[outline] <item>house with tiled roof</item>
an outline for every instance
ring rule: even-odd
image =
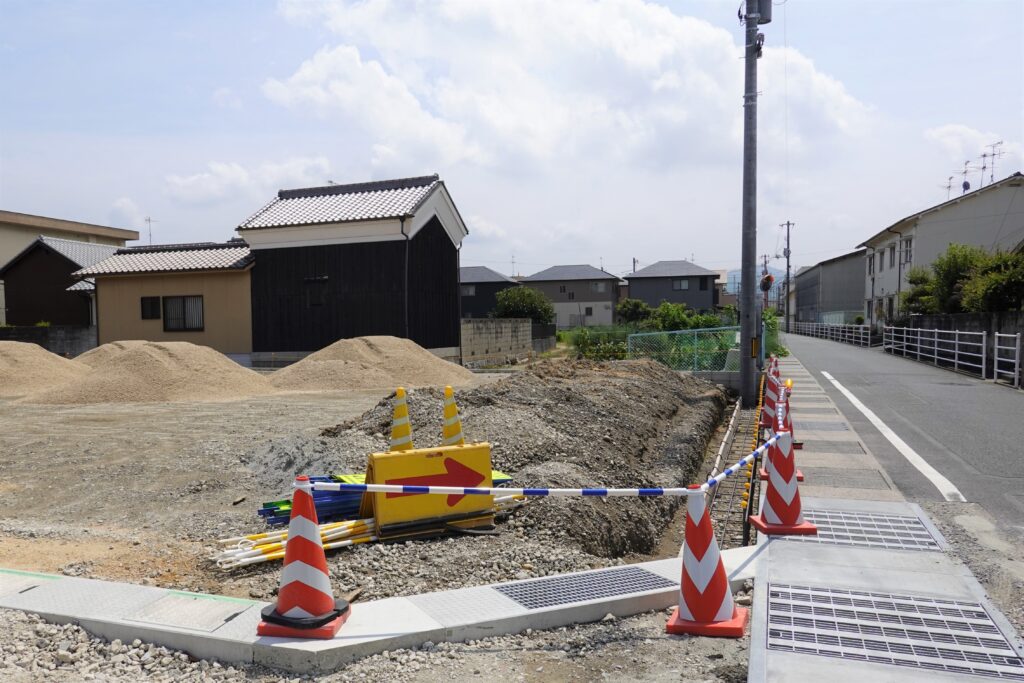
[[[519,286],[519,282],[485,266],[465,266],[460,268],[461,314],[463,318],[486,318],[494,311],[497,305],[497,293],[506,289]]]
[[[443,181],[436,175],[371,182],[282,190],[272,200],[239,225],[238,231],[251,248],[256,264],[252,272],[253,362],[289,356],[300,357],[341,339],[367,335],[391,335],[408,338],[443,357],[458,359],[460,351],[460,315],[459,248],[468,231]]]
[[[625,276],[630,286],[630,297],[641,300],[653,307],[657,307],[663,301],[686,304],[689,308],[700,311],[712,311],[716,306],[716,281],[719,275],[716,271],[707,269],[686,260],[664,260],[652,264]]]
[[[619,300],[620,278],[594,266],[583,265],[555,265],[522,279],[522,283],[545,294],[552,303],[556,314],[555,323],[560,330],[582,326],[611,325],[614,321],[615,307]]]
[[[94,282],[99,343],[138,339],[154,341],[185,341],[211,347],[223,353],[247,360],[252,348],[251,275],[254,259],[252,252],[245,242],[237,238],[224,243],[210,242],[145,246],[117,249],[106,258],[78,270],[73,274],[83,283]]]
[[[52,325],[88,326],[94,324],[94,314],[91,295],[92,287],[89,281],[80,282],[72,275],[75,271],[104,259],[117,251],[118,246],[40,235],[21,250],[0,269],[0,278],[4,283],[6,324],[16,326],[31,326],[44,321]]]

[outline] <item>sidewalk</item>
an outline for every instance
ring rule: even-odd
[[[758,544],[767,544],[757,567],[749,681],[811,680],[860,681],[871,678],[887,681],[927,680],[931,681],[994,678],[1024,680],[1021,640],[1001,613],[989,602],[983,589],[966,566],[945,552],[948,544],[919,505],[908,503],[848,422],[814,378],[794,357],[780,361],[783,379],[793,379],[792,414],[795,436],[805,444],[795,455],[806,480],[800,488],[805,518],[819,526],[818,537],[759,537]]]

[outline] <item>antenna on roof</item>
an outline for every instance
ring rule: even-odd
[[[327,181],[327,184],[332,186],[335,185],[339,184],[329,178]]]
[[[985,146],[991,148],[991,151],[989,155],[992,161],[990,179],[990,183],[994,182],[994,172],[996,159],[1005,155],[1005,152],[999,148],[1003,145],[1003,141],[999,141]]]
[[[952,181],[953,181],[954,176],[950,175],[948,178],[947,184],[943,185],[940,185],[940,187],[947,189],[947,200],[951,199],[951,189],[953,185]]]
[[[978,188],[980,190],[983,186],[984,180],[984,176],[985,172],[988,168],[987,162],[990,155],[986,152],[983,152],[980,156],[981,161],[980,174],[980,178]]]
[[[964,162],[964,167],[962,171],[957,172],[963,176],[962,189],[962,194],[966,194],[967,191],[970,190],[970,184],[967,179],[967,175],[971,169],[970,166],[970,160]]]
[[[152,224],[159,222],[149,217],[151,216],[146,216],[143,220],[147,223],[148,231],[149,244],[151,247],[153,243],[152,234]]]
[[[512,270],[512,275],[514,278],[516,274],[515,257],[513,252],[511,260]]]

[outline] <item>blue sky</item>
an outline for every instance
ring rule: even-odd
[[[1,0],[4,20],[0,25],[0,208],[138,229],[152,215],[155,242],[223,239],[281,188],[439,172],[471,228],[462,253],[464,264],[479,264],[528,273],[556,263],[590,263],[625,272],[634,256],[646,264],[664,258],[693,258],[712,269],[738,264],[742,67],[737,2],[628,0],[495,3],[464,0],[410,2],[60,2]],[[1020,0],[849,2],[788,0],[764,28],[767,50],[760,64],[759,253],[776,253],[781,221],[794,220],[794,264],[803,266],[841,253],[902,216],[944,199],[946,178],[995,140],[1005,140],[997,176],[1021,169],[1024,62],[1019,34],[1024,14]]]

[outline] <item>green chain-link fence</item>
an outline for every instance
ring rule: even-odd
[[[663,363],[676,371],[738,371],[739,359],[739,326],[665,332],[639,333],[629,335],[627,339],[627,354],[629,358],[649,358]]]

